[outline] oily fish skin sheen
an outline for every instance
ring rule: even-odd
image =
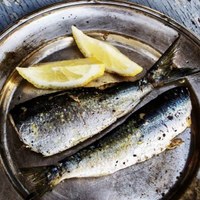
[[[131,115],[129,117],[125,122],[115,129],[114,129],[105,136],[92,144],[52,166],[34,168],[25,170],[28,172],[29,178],[34,177],[35,187],[34,195],[39,196],[42,192],[50,190],[63,180],[72,178],[91,177],[96,177],[108,175],[128,167],[137,163],[145,161],[167,149],[171,142],[171,140],[190,126],[191,103],[188,91],[185,87],[179,87],[166,92]]]
[[[81,88],[70,90],[63,92],[39,97],[18,105],[10,111],[11,117],[11,121],[17,132],[21,141],[32,150],[42,154],[45,156],[50,156],[56,154],[72,147],[98,134],[114,123],[120,118],[133,111],[136,105],[149,93],[157,86],[151,82],[166,83],[183,76],[182,70],[173,73],[173,68],[171,65],[178,39],[167,49],[167,50],[150,70],[149,70],[144,78],[133,83],[122,83],[110,88],[103,90],[88,88]]]

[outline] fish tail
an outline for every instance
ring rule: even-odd
[[[52,190],[52,189],[56,184],[57,186],[56,180],[58,177],[58,173],[59,175],[57,168],[54,166],[55,167],[49,166],[45,167],[42,167],[26,168],[21,169],[22,173],[26,176],[28,181],[31,182],[32,187],[30,194],[24,199],[29,200],[34,200],[38,199],[45,193]]]
[[[141,81],[145,83],[149,82],[156,86],[162,85],[173,82],[179,80],[184,77],[190,75],[200,72],[200,70],[199,69],[191,68],[177,68],[177,67],[173,62],[174,58],[179,50],[178,46],[179,44],[180,38],[180,34],[169,47],[162,55],[158,60],[151,68],[148,72],[144,79],[142,80]]]

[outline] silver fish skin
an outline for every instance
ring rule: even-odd
[[[28,178],[34,177],[37,184],[36,187],[41,189],[39,191],[35,191],[34,195],[40,195],[42,185],[45,191],[51,189],[63,180],[72,178],[91,177],[96,177],[108,175],[135,164],[146,160],[164,151],[169,145],[172,139],[189,127],[191,123],[190,116],[192,107],[188,91],[186,88],[181,87],[169,90],[134,113],[121,125],[99,140],[55,165],[43,168],[30,169],[27,170],[33,174]]]
[[[177,73],[173,73],[172,61],[178,40],[177,38],[176,40],[167,50],[155,64],[143,79],[134,83],[122,84],[112,88],[107,89],[103,91],[96,89],[76,89],[58,94],[53,94],[41,97],[39,97],[16,106],[10,113],[13,124],[16,129],[20,139],[24,144],[32,150],[46,156],[50,156],[56,154],[72,147],[96,135],[114,123],[120,118],[131,112],[142,99],[156,87],[155,83],[161,83],[164,81],[168,82],[168,79],[173,79],[180,78],[183,74],[181,70]]]
[[[103,91],[94,89],[80,89],[60,94],[49,95],[31,100],[18,106],[12,110],[12,117],[18,132],[20,139],[33,151],[41,153],[45,156],[50,156],[56,154],[72,147],[80,143],[97,134],[112,124],[117,121],[117,119],[127,114],[140,102],[142,98],[152,90],[152,86],[148,85],[141,90],[138,85],[134,84],[131,86],[127,84],[123,84],[113,88],[109,88]]]

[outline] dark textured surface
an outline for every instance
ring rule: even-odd
[[[151,8],[155,9],[169,16],[190,30],[193,31],[196,35],[200,36],[200,0],[140,0],[130,0],[133,2],[144,5]],[[4,30],[13,24],[22,17],[31,13],[46,6],[50,5],[57,2],[63,2],[60,0],[0,0],[0,32]],[[3,172],[2,166],[0,166],[0,174],[1,180],[0,193],[0,199],[14,200],[21,200],[20,196],[16,193],[14,189],[10,184]],[[200,176],[199,174],[192,184],[191,189],[188,189],[184,196],[180,199],[187,200],[200,200]],[[64,199],[63,197],[58,199]]]

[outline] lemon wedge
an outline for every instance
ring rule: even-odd
[[[143,69],[143,68],[134,62],[129,59],[128,57],[123,54],[115,47],[110,44],[103,41],[98,40],[88,36],[74,26],[72,26],[72,33],[77,45],[82,53],[85,57],[94,57],[104,63],[106,67],[106,72],[116,73],[123,76],[134,76],[140,73]]]
[[[16,69],[21,76],[36,87],[38,88],[51,89],[62,89],[79,87],[83,86],[87,84],[91,81],[103,75],[105,70],[105,65],[103,64],[99,61],[94,58],[83,58],[85,59],[80,59],[61,61],[52,62],[46,63],[42,63],[26,68],[17,67]]]

